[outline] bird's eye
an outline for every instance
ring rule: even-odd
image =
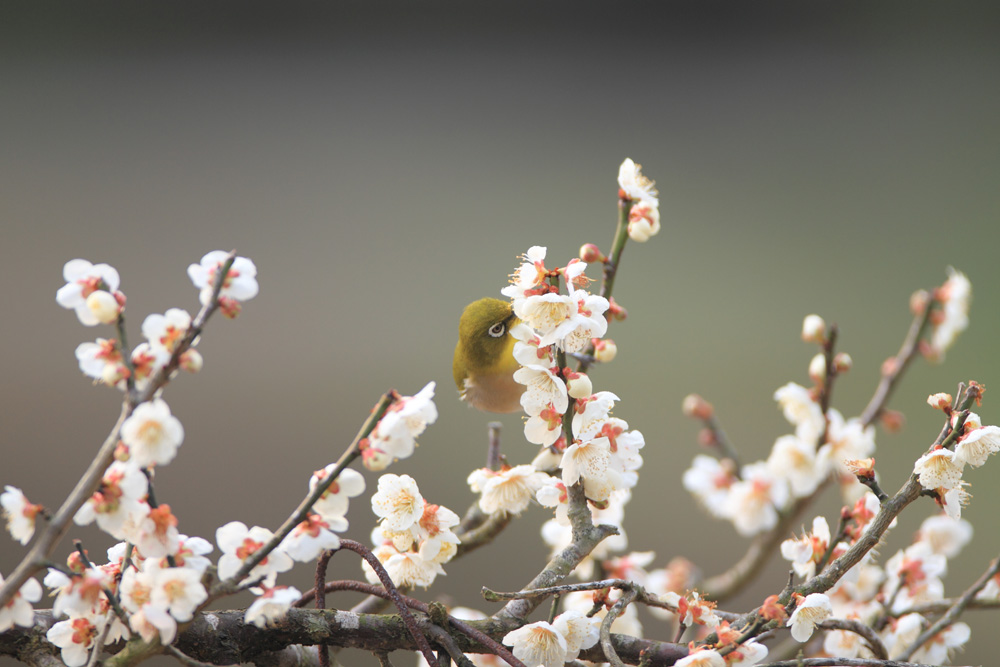
[[[502,322],[498,322],[489,328],[488,333],[491,337],[498,338],[504,335],[506,330],[506,325]]]

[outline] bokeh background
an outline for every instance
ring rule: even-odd
[[[165,396],[187,431],[180,457],[157,476],[157,494],[172,506],[184,532],[209,538],[229,520],[276,527],[299,502],[310,473],[337,458],[381,393],[392,386],[407,395],[436,380],[440,418],[423,436],[418,453],[389,471],[416,477],[426,498],[462,513],[472,500],[464,478],[484,462],[487,416],[459,404],[449,374],[458,316],[466,302],[500,292],[520,253],[536,243],[562,264],[586,241],[607,249],[614,228],[618,164],[632,156],[660,186],[663,232],[649,243],[627,247],[615,294],[631,315],[611,328],[619,358],[594,372],[595,385],[622,397],[615,414],[646,434],[645,466],[626,521],[631,549],[656,551],[658,564],[683,554],[714,574],[736,559],[746,541],[699,510],[681,488],[681,474],[697,451],[697,425],[680,416],[681,398],[696,391],[711,399],[746,460],[764,457],[775,438],[789,431],[771,397],[789,380],[804,383],[813,348],[798,340],[802,316],[815,311],[836,324],[856,367],[838,383],[834,405],[856,416],[875,389],[880,362],[897,350],[910,321],[909,295],[942,283],[950,264],[968,273],[975,289],[970,328],[939,366],[917,361],[891,405],[908,415],[902,434],[879,434],[878,466],[887,489],[895,490],[940,428],[941,416],[924,405],[925,396],[970,379],[1000,387],[997,347],[1000,132],[998,11],[986,3],[616,4],[308,3],[228,3],[8,6],[1,24],[0,197],[0,482],[18,484],[34,501],[57,507],[117,417],[119,395],[82,377],[72,352],[79,343],[110,332],[82,327],[54,302],[64,262],[75,257],[113,264],[121,272],[132,341],[145,314],[198,304],[185,268],[209,250],[236,248],[257,263],[261,290],[237,321],[213,320],[199,348],[206,360],[202,374],[177,378]],[[426,595],[491,611],[478,597],[479,586],[516,590],[542,566],[546,553],[537,532],[549,511],[533,507],[495,545],[454,563]],[[999,550],[997,462],[970,473],[975,540],[951,566],[947,590],[959,593]],[[973,640],[960,665],[990,662],[996,615],[972,612]],[[881,549],[887,559],[935,507],[919,501]],[[504,416],[504,453],[516,464],[535,452],[520,436],[520,416]],[[733,608],[744,609],[783,585],[786,567],[776,563]],[[366,502],[376,478],[369,474],[369,492],[353,506],[349,536],[366,541],[374,519]],[[361,577],[354,555],[334,558],[331,577]],[[23,550],[0,541],[0,571],[10,572]],[[988,390],[981,412],[986,423],[1000,422],[995,396]],[[109,544],[93,531],[73,529],[98,554]],[[301,566],[286,581],[308,588],[311,568]],[[832,494],[817,508],[833,521],[840,505]],[[647,635],[662,638],[662,628],[648,621]]]

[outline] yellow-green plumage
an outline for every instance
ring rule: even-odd
[[[524,386],[513,381],[513,373],[520,367],[513,356],[514,339],[510,334],[510,328],[518,323],[509,302],[493,298],[483,298],[468,305],[462,314],[459,325],[459,339],[455,349],[453,364],[453,375],[462,399],[479,409],[491,412],[514,412],[521,410],[520,399]]]

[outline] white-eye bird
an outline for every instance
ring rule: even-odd
[[[464,310],[459,323],[459,339],[455,349],[453,364],[453,376],[462,400],[481,410],[500,413],[521,411],[520,399],[525,387],[514,381],[513,376],[519,365],[513,356],[514,339],[510,334],[510,328],[519,322],[515,315],[509,302],[493,298],[482,298],[468,305]]]

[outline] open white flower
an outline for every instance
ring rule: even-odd
[[[799,642],[805,642],[811,637],[816,625],[832,616],[833,610],[829,597],[825,594],[813,593],[805,597],[796,607],[786,624],[791,630],[792,637]]]
[[[630,158],[626,158],[620,166],[618,178],[619,187],[630,199],[644,202],[653,207],[658,207],[658,193],[655,187],[655,183],[642,174],[641,165],[637,164]]]
[[[16,625],[23,627],[31,627],[34,620],[34,610],[31,604],[39,601],[42,596],[42,587],[35,578],[29,578],[14,595],[8,603],[0,607],[0,634]],[[4,577],[0,574],[0,587],[4,582]]]
[[[218,575],[220,580],[225,580],[236,574],[245,562],[260,550],[273,536],[271,530],[258,526],[249,529],[243,522],[233,521],[219,528],[216,532],[216,542],[223,554],[218,561]],[[288,571],[293,565],[293,560],[279,547],[271,552],[259,563],[251,569],[244,581],[251,580],[264,579],[264,586],[272,586],[278,573]]]
[[[256,278],[256,268],[253,262],[245,257],[236,257],[232,264],[224,281],[219,295],[220,299],[225,298],[232,299],[236,301],[248,301],[257,295],[259,288]],[[194,285],[200,290],[199,297],[202,304],[207,304],[210,300],[218,271],[222,268],[229,253],[221,250],[216,250],[208,253],[202,257],[199,264],[191,264],[188,268],[188,274]]]
[[[710,649],[702,649],[694,652],[674,663],[676,667],[726,667],[726,660],[717,651]]]
[[[313,510],[325,518],[330,519],[343,519],[347,514],[350,498],[355,497],[363,493],[366,487],[365,478],[361,473],[349,468],[345,468],[314,505]],[[315,472],[310,479],[309,486],[310,492],[330,475],[335,468],[337,464],[330,464],[323,469]]]
[[[473,491],[481,494],[479,506],[485,513],[503,512],[516,515],[521,513],[526,508],[537,491],[547,484],[549,476],[536,470],[532,465],[524,464],[494,472],[485,468],[472,471],[467,480]]]
[[[956,460],[955,452],[941,447],[930,451],[921,456],[914,464],[914,473],[918,475],[918,480],[923,487],[930,490],[941,488],[949,490],[957,487],[960,483],[963,470],[964,462]]]
[[[157,464],[164,465],[172,461],[184,439],[184,430],[179,420],[173,416],[167,403],[159,398],[136,406],[131,416],[121,426],[121,440],[129,448],[130,460],[139,467],[146,467]]]
[[[409,530],[420,521],[424,511],[424,500],[418,489],[416,481],[412,477],[405,475],[384,474],[378,480],[378,491],[372,496],[371,501],[373,512],[379,517],[382,528],[391,532],[400,532]]]
[[[120,280],[118,272],[108,264],[93,265],[89,260],[75,259],[64,264],[63,277],[68,283],[58,290],[56,297],[58,304],[67,309],[74,309],[80,322],[86,326],[94,326],[101,323],[97,312],[88,303],[88,298],[98,291],[103,291],[114,300],[112,294],[119,288]],[[95,307],[106,305],[95,301]]]
[[[30,503],[24,493],[18,488],[7,484],[3,493],[0,493],[0,506],[7,521],[7,527],[13,538],[23,545],[28,544],[34,533],[36,516],[44,509],[41,505]]]
[[[567,661],[568,647],[567,640],[553,625],[544,621],[540,621],[523,626],[505,635],[502,641],[506,645],[511,646],[514,656],[523,662],[526,667],[561,667]]]
[[[297,588],[290,586],[277,586],[266,589],[264,593],[258,596],[245,613],[244,622],[262,628],[273,624],[285,616],[293,603],[301,597],[301,593]]]

